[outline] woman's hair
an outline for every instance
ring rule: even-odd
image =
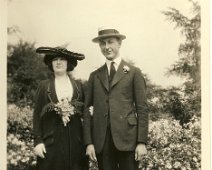
[[[76,59],[67,59],[66,57],[67,63],[67,71],[73,71],[75,67],[76,67],[78,62],[77,61]],[[52,64],[52,60],[49,60],[47,64],[48,68],[53,72],[54,72]]]

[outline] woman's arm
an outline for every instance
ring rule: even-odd
[[[42,134],[41,119],[40,115],[43,107],[45,103],[45,98],[44,96],[46,95],[45,91],[45,87],[44,82],[41,82],[39,85],[37,90],[35,96],[34,100],[35,104],[33,115],[33,126],[34,142],[34,146],[35,146],[40,143],[43,143],[42,138]]]

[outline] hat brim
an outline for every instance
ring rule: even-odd
[[[122,40],[126,39],[126,36],[121,34],[108,34],[106,35],[101,35],[97,37],[96,37],[93,39],[91,40],[95,43],[97,43],[102,39],[110,37],[116,37]]]
[[[37,54],[38,53],[45,54],[44,61],[46,64],[47,60],[50,60],[57,56],[61,56],[66,58],[67,60],[71,59],[74,60],[72,59],[79,60],[83,60],[85,58],[84,54],[78,53],[73,52],[63,48],[55,47],[57,48],[47,47],[40,47],[36,49]]]

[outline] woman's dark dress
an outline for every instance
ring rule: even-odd
[[[43,112],[44,108],[48,103],[52,102],[57,103],[58,101],[55,90],[54,77],[53,79],[42,81],[37,91],[33,121],[33,126],[35,138],[35,146],[40,143],[44,143],[47,152],[44,159],[38,157],[37,164],[38,170],[71,170],[86,169],[85,151],[83,146],[82,139],[82,128],[81,121],[79,113],[71,116],[70,121],[66,126],[64,126],[61,118],[54,110],[48,111]],[[80,83],[71,79],[72,84],[73,88],[73,96],[72,100],[83,101],[83,94],[82,87]]]

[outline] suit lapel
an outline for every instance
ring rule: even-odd
[[[111,88],[121,80],[125,75],[125,73],[123,71],[123,67],[125,63],[123,60],[122,60],[115,75],[114,76],[114,77],[112,81]]]
[[[99,69],[98,76],[106,90],[109,91],[109,83],[108,76],[108,72],[106,64],[104,65]]]
[[[73,89],[73,94],[72,101],[74,99],[78,99],[79,97],[79,90],[77,85],[74,79],[70,76],[69,77],[69,78],[71,82]]]

